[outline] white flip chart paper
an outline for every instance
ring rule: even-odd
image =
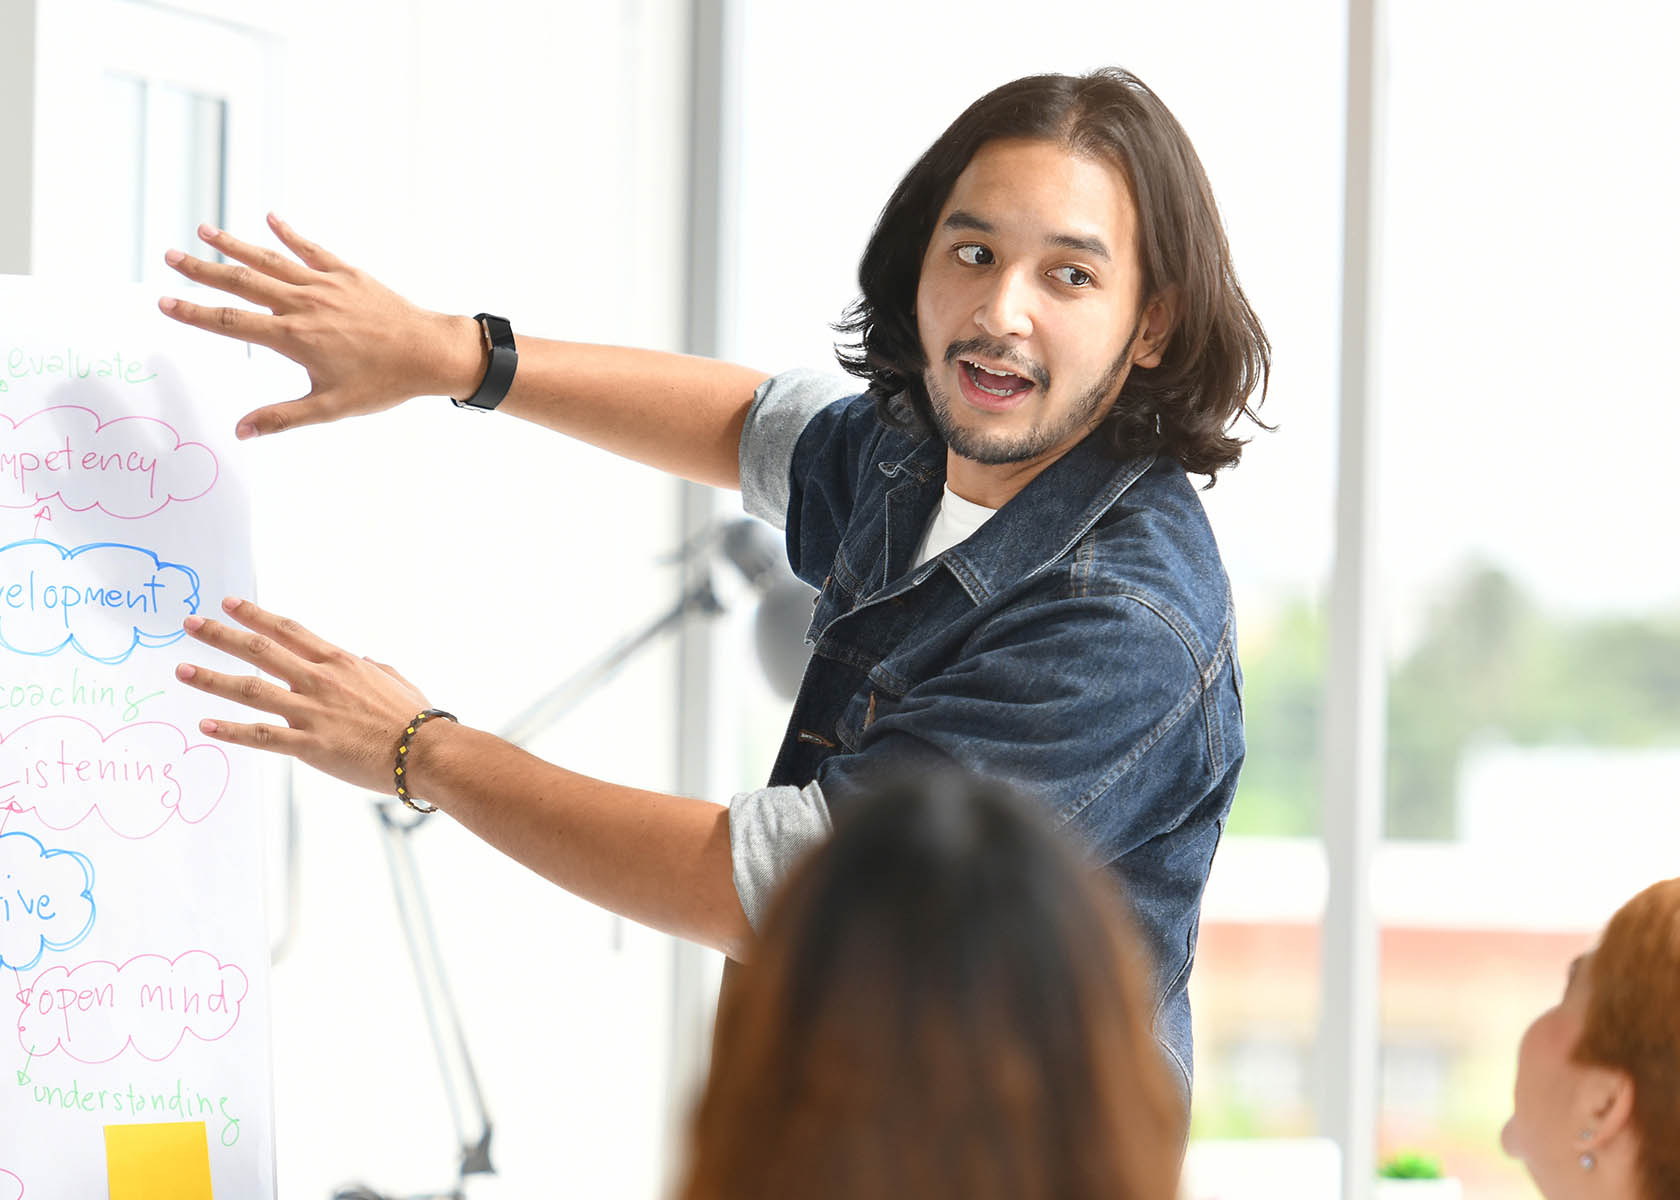
[[[226,749],[198,731],[199,718],[231,709],[175,681],[177,662],[217,660],[180,629],[190,613],[219,616],[222,596],[253,594],[247,497],[231,470],[233,420],[251,406],[244,347],[173,323],[156,311],[154,293],[121,287],[89,295],[22,277],[0,277],[0,1013],[0,1200],[106,1196],[105,1126],[203,1121],[216,1197],[273,1197],[272,1097],[259,762],[252,753]]]

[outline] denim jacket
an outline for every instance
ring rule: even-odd
[[[749,511],[784,525],[794,572],[820,590],[809,634],[813,652],[768,789],[737,798],[731,814],[732,843],[751,843],[753,820],[792,834],[801,803],[839,812],[883,768],[940,761],[1011,782],[1043,803],[1095,862],[1120,875],[1156,968],[1156,1033],[1189,1087],[1192,1057],[1187,981],[1194,954],[1201,896],[1244,755],[1239,678],[1229,586],[1202,505],[1179,464],[1149,455],[1117,462],[1089,438],[1048,467],[966,540],[918,567],[911,562],[943,491],[947,448],[938,438],[910,438],[879,423],[868,395],[832,400],[847,381],[800,372],[774,378],[761,389],[743,436],[743,492]]]

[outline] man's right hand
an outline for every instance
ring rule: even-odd
[[[450,316],[421,309],[297,233],[271,213],[268,225],[297,258],[241,241],[206,225],[199,228],[200,238],[233,262],[216,264],[171,249],[165,262],[187,278],[270,310],[265,313],[230,307],[207,307],[168,297],[159,301],[162,312],[185,324],[273,349],[302,366],[310,379],[311,392],[297,400],[261,407],[240,418],[235,431],[240,439],[387,409],[417,395],[470,396],[478,387],[489,360],[478,323],[468,316]]]

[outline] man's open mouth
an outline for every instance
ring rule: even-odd
[[[965,359],[958,362],[975,388],[987,394],[1002,398],[1012,397],[1034,386],[1032,381],[1016,374],[995,372]]]

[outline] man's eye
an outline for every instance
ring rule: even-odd
[[[975,244],[966,244],[957,247],[955,251],[956,257],[962,262],[969,265],[983,265],[990,264],[993,260],[992,254],[986,247]]]
[[[1050,273],[1053,278],[1075,287],[1086,287],[1092,280],[1092,276],[1087,272],[1079,268],[1070,266],[1066,266],[1053,269]]]

